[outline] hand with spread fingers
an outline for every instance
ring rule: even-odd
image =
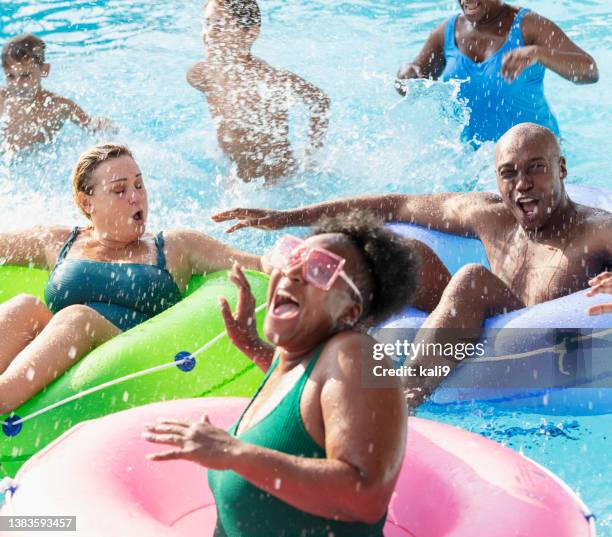
[[[539,47],[532,45],[513,49],[504,55],[502,63],[502,75],[508,83],[512,83],[524,70],[537,62],[538,58]]]
[[[232,312],[227,300],[223,297],[219,297],[219,304],[228,336],[237,348],[255,362],[262,370],[267,371],[272,361],[274,354],[274,347],[261,339],[258,333],[255,315],[256,302],[251,290],[250,285],[243,271],[243,267],[235,263],[230,274],[230,279],[238,289],[238,299],[235,313]]]
[[[588,282],[591,288],[585,295],[591,297],[593,296],[604,293],[612,294],[612,272],[607,271],[600,274],[592,279]],[[612,313],[612,302],[609,303],[592,306],[587,309],[587,313],[593,316],[608,313]]]
[[[244,208],[237,208],[212,215],[212,220],[218,223],[233,220],[239,221],[226,230],[226,233],[231,233],[240,229],[248,227],[253,227],[265,230],[274,230],[284,228],[287,224],[287,220],[285,211],[266,209]]]
[[[155,424],[145,424],[146,432],[142,432],[142,437],[149,442],[156,444],[172,445],[172,449],[162,452],[147,455],[147,459],[155,461],[185,460],[197,463],[205,467],[218,470],[229,469],[233,458],[238,455],[237,449],[242,442],[224,430],[212,424],[205,413],[198,422],[159,418]]]

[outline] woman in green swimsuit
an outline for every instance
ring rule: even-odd
[[[20,295],[0,305],[0,415],[13,410],[37,393],[95,347],[177,303],[192,275],[229,268],[234,260],[254,269],[260,269],[259,257],[237,251],[199,232],[180,230],[151,235],[145,231],[148,211],[147,193],[140,170],[127,147],[113,144],[92,147],[81,156],[73,173],[73,189],[77,205],[90,222],[85,228],[39,227],[15,233],[0,233],[0,264],[32,266],[52,270],[46,289],[46,305],[33,296]]]
[[[372,353],[374,340],[354,327],[367,321],[378,322],[409,302],[416,286],[417,260],[405,240],[360,213],[342,221],[332,219],[322,223],[306,241],[285,235],[265,259],[273,269],[268,292],[268,308],[264,328],[265,336],[276,343],[275,358],[260,388],[236,424],[227,432],[213,425],[204,416],[199,424],[163,419],[148,427],[144,437],[152,442],[173,445],[170,451],[149,456],[154,460],[187,459],[209,468],[209,483],[215,497],[218,515],[215,537],[269,537],[290,536],[344,537],[382,536],[387,507],[402,464],[406,422],[405,404],[399,384],[393,376],[380,388],[367,387],[375,364]],[[247,281],[238,268],[233,277],[242,297],[235,316],[223,305],[231,338],[240,339],[248,329],[253,310]],[[270,363],[267,347],[252,334],[250,349],[264,370]]]

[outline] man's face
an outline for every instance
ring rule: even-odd
[[[32,98],[37,94],[41,86],[41,79],[47,76],[49,69],[49,64],[41,64],[33,60],[21,61],[23,62],[10,61],[4,67],[4,73],[6,80],[7,91],[11,96],[21,98]]]
[[[520,134],[511,140],[501,140],[496,150],[496,169],[498,185],[503,201],[521,226],[527,230],[535,230],[543,227],[556,209],[563,198],[563,181],[567,174],[564,158],[560,156],[557,146],[544,136]]]

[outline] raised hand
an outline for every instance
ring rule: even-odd
[[[265,209],[236,208],[213,215],[212,220],[218,223],[236,219],[240,220],[225,231],[231,233],[242,228],[249,227],[254,227],[259,229],[272,230],[283,228],[289,225],[286,212],[277,210]]]
[[[229,469],[232,458],[236,456],[236,447],[240,446],[240,441],[222,429],[212,424],[207,415],[203,415],[200,422],[193,422],[171,419],[160,418],[155,424],[145,424],[146,432],[142,433],[142,437],[149,442],[157,444],[164,444],[174,446],[169,451],[147,455],[147,458],[154,461],[185,460],[191,461],[211,469],[220,470]]]
[[[246,355],[265,371],[269,368],[274,354],[274,347],[261,339],[258,335],[255,314],[256,301],[251,291],[250,285],[240,265],[235,262],[229,279],[238,287],[238,299],[235,313],[232,312],[227,300],[223,297],[219,297],[219,304],[228,336],[237,348]]]

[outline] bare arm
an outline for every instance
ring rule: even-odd
[[[0,265],[32,266],[37,268],[48,269],[55,261],[56,255],[70,232],[69,228],[55,227],[53,228],[38,226],[33,228],[13,233],[0,233]]]
[[[431,33],[422,49],[417,56],[412,62],[402,65],[398,71],[397,76],[398,81],[414,78],[428,78],[437,79],[443,72],[445,65],[444,47],[445,31],[445,23],[442,23]],[[405,87],[400,83],[396,83],[396,88],[403,96],[405,93]]]
[[[286,72],[285,76],[292,92],[296,95],[309,107],[311,114],[309,129],[310,147],[307,155],[311,155],[322,147],[324,138],[329,124],[329,115],[330,99],[322,90],[291,72]]]
[[[206,62],[202,61],[197,63],[190,67],[187,73],[187,81],[189,85],[202,92],[207,92],[206,73]]]
[[[178,271],[182,272],[186,271],[192,274],[202,274],[231,268],[234,262],[237,262],[246,268],[261,271],[261,262],[259,256],[237,250],[201,232],[190,230],[181,230],[167,233],[170,239],[176,241],[181,253],[179,262],[183,269],[179,268]]]
[[[93,117],[89,115],[78,105],[69,99],[61,97],[58,98],[60,106],[64,108],[68,120],[80,127],[93,132],[104,130],[118,130],[111,120],[101,117]]]
[[[172,422],[149,428],[155,434],[146,436],[150,441],[174,444],[178,449],[151,456],[155,460],[188,459],[207,467],[234,471],[259,488],[303,511],[326,518],[373,523],[379,520],[386,510],[400,470],[405,444],[406,414],[400,388],[368,389],[362,385],[361,368],[368,358],[362,354],[372,346],[364,343],[365,336],[352,334],[339,336],[345,339],[334,349],[326,349],[325,353],[332,352],[336,362],[331,364],[322,385],[320,397],[325,435],[326,459],[299,457],[243,442],[205,421],[186,434],[172,427]],[[185,444],[185,437],[192,439],[191,444]]]
[[[330,201],[290,210],[280,211],[261,209],[234,209],[214,215],[212,220],[219,222],[235,219],[240,220],[226,231],[231,232],[246,227],[256,227],[266,229],[275,229],[294,226],[310,226],[322,217],[346,214],[356,210],[366,210],[375,213],[384,221],[408,222],[450,233],[477,237],[479,228],[483,221],[483,217],[500,198],[486,193],[443,193],[428,195],[409,195],[397,194],[364,196]]]
[[[555,23],[535,13],[527,14],[522,23],[522,29],[526,45],[525,47],[513,50],[504,56],[502,67],[502,75],[512,82],[526,67],[538,62],[570,81],[579,84],[588,84],[597,82],[599,77],[598,69],[595,60],[587,53],[575,44]]]

